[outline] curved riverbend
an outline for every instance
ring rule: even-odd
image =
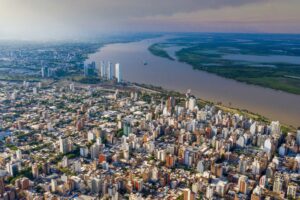
[[[193,94],[203,99],[217,102],[221,102],[225,105],[231,104],[232,107],[240,108],[249,110],[267,117],[273,120],[278,120],[283,123],[295,126],[300,126],[300,95],[296,95],[248,84],[243,83],[228,79],[212,74],[203,71],[195,70],[190,65],[152,55],[148,50],[149,46],[162,40],[162,38],[156,39],[149,39],[138,42],[115,44],[108,45],[102,48],[97,52],[90,55],[87,62],[94,61],[98,64],[101,60],[121,63],[122,71],[122,75],[125,80],[132,82],[150,84],[172,90],[183,92],[190,88]],[[143,65],[143,61],[147,61],[148,65]]]

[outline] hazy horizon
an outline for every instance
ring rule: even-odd
[[[0,11],[0,40],[75,40],[85,38],[92,38],[102,34],[137,32],[199,32],[256,33],[300,33],[300,1],[296,0],[221,0],[217,1],[195,0],[167,0],[163,1],[157,0],[124,0],[120,2],[104,0],[54,0],[50,1],[42,0],[0,0],[1,4]]]

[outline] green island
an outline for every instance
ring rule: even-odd
[[[300,52],[300,35],[274,35],[228,34],[223,35],[217,34],[206,34],[192,35],[183,35],[158,43],[153,44],[149,47],[149,51],[154,55],[170,59],[166,48],[172,46],[185,46],[176,53],[177,60],[191,65],[195,70],[201,70],[216,74],[220,76],[251,84],[257,85],[294,94],[300,94],[300,64],[299,60]],[[293,49],[289,41],[293,41]],[[278,59],[284,59],[279,62]]]
[[[152,54],[158,56],[169,59],[170,60],[174,60],[163,48],[163,46],[159,44],[154,44],[152,45],[147,49],[152,53]]]

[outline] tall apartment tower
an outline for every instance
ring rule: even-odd
[[[60,152],[64,154],[67,153],[68,153],[68,138],[59,137],[61,138],[59,138]]]
[[[282,190],[283,186],[283,182],[284,182],[282,177],[279,173],[278,175],[275,175],[275,179],[273,185],[273,192],[278,193],[280,193]]]
[[[112,74],[113,76],[112,67],[112,63],[110,62],[108,62],[107,71],[107,78],[108,80],[112,80]]]
[[[4,181],[6,174],[7,176],[6,171],[2,170],[1,170],[0,173],[0,196],[3,195],[4,191],[5,193],[5,183]]]
[[[244,193],[242,194],[247,194],[248,192],[248,177],[243,175],[243,176],[240,177],[238,181],[239,192]]]
[[[121,74],[120,64],[118,63],[116,63],[115,66],[115,76],[117,80],[118,84],[119,83],[122,81]]]
[[[41,69],[41,74],[42,78],[45,78],[46,76],[46,69],[47,68],[43,67]]]
[[[102,78],[105,78],[106,74],[105,66],[105,62],[103,61],[101,61],[100,70],[100,74]]]

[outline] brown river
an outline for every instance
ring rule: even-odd
[[[110,61],[114,63],[119,62],[121,65],[122,78],[127,81],[140,83],[151,84],[156,86],[160,86],[164,88],[181,92],[186,92],[189,88],[196,97],[215,102],[221,102],[225,105],[231,105],[231,107],[246,109],[252,112],[261,114],[272,120],[278,120],[283,123],[296,127],[300,126],[300,95],[296,95],[248,84],[225,78],[204,71],[194,70],[190,65],[176,61],[173,61],[152,55],[147,48],[152,44],[163,40],[159,38],[157,39],[149,39],[138,42],[114,44],[107,45],[95,53],[90,55],[87,62],[94,61],[99,65],[101,61]],[[144,65],[145,61],[149,65]]]

